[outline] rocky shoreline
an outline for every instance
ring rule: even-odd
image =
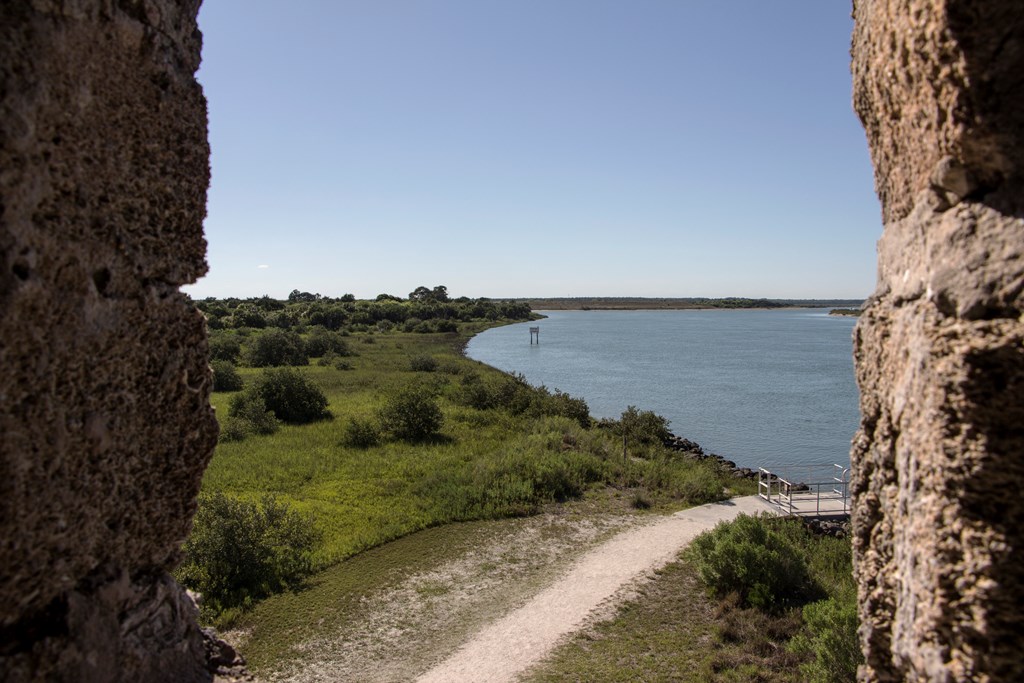
[[[710,460],[715,462],[724,469],[730,472],[732,477],[736,479],[757,479],[758,472],[749,468],[737,466],[735,462],[715,453],[705,453],[704,449],[697,443],[671,433],[668,438],[663,441],[663,445],[670,450],[682,454],[690,459],[697,461],[705,461]]]

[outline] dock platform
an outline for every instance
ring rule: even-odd
[[[850,512],[849,501],[849,469],[837,464],[825,465],[780,465],[758,468],[758,496],[779,514],[822,519],[838,519],[848,517]]]

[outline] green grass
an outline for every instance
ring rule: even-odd
[[[585,429],[568,418],[515,415],[498,408],[479,410],[454,403],[460,376],[475,371],[487,382],[502,382],[502,373],[464,357],[460,351],[468,337],[489,325],[472,322],[449,334],[396,333],[354,334],[346,339],[356,355],[348,358],[349,371],[313,364],[299,369],[324,389],[333,418],[302,426],[284,425],[274,434],[219,444],[204,477],[203,488],[255,500],[269,493],[303,513],[312,513],[324,539],[314,558],[318,567],[327,567],[358,553],[419,530],[451,522],[532,514],[543,504],[580,495],[589,488],[612,486],[626,490],[639,490],[655,509],[701,503],[720,498],[724,484],[736,488],[735,480],[726,480],[712,466],[674,458],[660,448],[623,461],[620,442],[604,429]],[[352,418],[373,419],[387,392],[412,382],[424,382],[438,391],[445,421],[438,439],[413,444],[391,440],[367,449],[343,446],[346,423]],[[433,372],[412,372],[410,358],[435,357],[439,368]],[[232,393],[215,393],[211,399],[219,419],[225,418]],[[250,383],[260,369],[238,368],[242,379]]]

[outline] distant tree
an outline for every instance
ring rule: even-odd
[[[282,329],[289,329],[299,324],[298,317],[294,311],[290,310],[281,310],[269,313],[266,317],[266,323],[268,327],[274,327]]]
[[[431,300],[432,295],[432,291],[428,288],[424,286],[420,286],[410,293],[408,297],[410,301],[426,301]]]
[[[326,354],[330,353],[336,356],[348,356],[352,354],[343,336],[338,332],[330,331],[323,327],[318,326],[311,329],[305,342],[306,350],[310,357],[322,357]]]
[[[339,299],[339,301],[344,302],[355,302],[356,298],[354,294],[347,293],[342,295]]]
[[[266,324],[265,316],[263,311],[252,303],[242,303],[235,308],[232,314],[232,326],[236,328],[246,327],[257,328],[264,328]]]
[[[320,293],[315,294],[307,292],[301,292],[296,289],[289,294],[288,299],[289,302],[309,302],[318,301],[321,297]]]
[[[234,366],[231,362],[224,360],[211,360],[211,368],[213,372],[213,391],[217,392],[228,391],[237,391],[243,389],[243,382]]]
[[[402,301],[404,300],[400,297],[386,293],[382,293],[376,296],[376,301],[380,302],[383,301]]]
[[[241,345],[235,333],[226,331],[211,331],[209,341],[210,359],[226,361],[233,363],[237,361],[241,352]]]
[[[446,285],[439,285],[431,289],[424,286],[419,286],[414,291],[409,294],[409,301],[445,303],[449,301]]]
[[[271,328],[254,337],[250,343],[245,355],[245,359],[250,366],[256,367],[308,365],[309,359],[303,340],[299,334],[290,330],[284,330]]]
[[[280,310],[285,307],[285,303],[275,299],[273,299],[267,295],[263,295],[262,297],[256,298],[250,298],[246,300],[248,302],[264,311],[271,311]]]
[[[320,325],[330,330],[338,330],[345,325],[350,316],[348,311],[343,304],[330,304],[322,302],[311,304],[306,313],[306,319],[310,325]]]

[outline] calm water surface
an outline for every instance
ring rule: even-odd
[[[586,399],[594,416],[617,418],[630,404],[669,417],[672,431],[747,467],[796,463],[849,463],[849,444],[859,422],[858,397],[853,375],[851,335],[855,319],[831,316],[817,308],[764,311],[547,311],[548,319],[491,329],[471,339],[466,355],[503,370],[521,373],[534,385],[543,384]],[[529,325],[540,325],[541,345],[529,345]]]

